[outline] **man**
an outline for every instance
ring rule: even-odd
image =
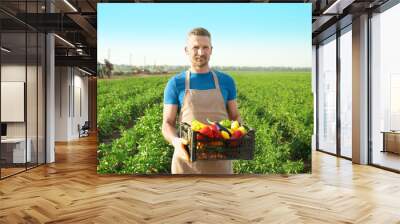
[[[183,146],[183,139],[177,137],[176,128],[176,116],[179,110],[179,122],[191,123],[195,119],[207,124],[207,119],[214,121],[219,121],[225,119],[236,120],[240,120],[240,117],[236,101],[236,87],[233,79],[228,75],[218,71],[211,70],[209,64],[210,57],[212,53],[211,36],[209,32],[203,28],[195,28],[189,32],[185,51],[190,60],[191,64],[190,69],[174,76],[169,81],[164,92],[164,107],[163,116],[162,133],[165,139],[174,146],[174,152],[172,160],[171,170],[172,174],[233,174],[232,162],[228,160],[206,161],[204,160],[200,161],[190,162],[188,153]]]

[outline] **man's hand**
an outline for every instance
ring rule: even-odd
[[[237,104],[236,100],[229,100],[227,104],[227,111],[229,116],[229,120],[236,120],[240,122],[238,123],[242,123],[240,115]]]
[[[189,142],[185,139],[177,137],[174,137],[172,141],[172,144],[174,148],[174,153],[184,153],[184,158],[186,158],[189,162],[189,155],[185,148],[184,149],[184,145],[187,145],[188,143]]]

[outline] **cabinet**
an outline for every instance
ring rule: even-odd
[[[397,132],[391,131],[389,132],[382,132],[383,134],[383,152],[390,152],[400,154],[400,131],[395,131]]]

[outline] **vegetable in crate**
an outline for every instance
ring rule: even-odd
[[[237,129],[242,132],[243,136],[244,135],[247,133],[247,129],[246,131],[245,127],[241,126]]]
[[[223,120],[222,119],[219,123],[218,121],[219,124],[226,128],[230,128],[231,126],[231,121],[227,119]]]
[[[221,120],[223,121],[211,121],[207,119],[208,124],[202,123],[196,120],[192,122],[192,126],[191,128],[193,132],[197,132],[197,142],[194,148],[195,151],[193,151],[196,155],[194,160],[217,160],[248,159],[249,157],[245,156],[244,158],[240,156],[241,150],[250,150],[248,145],[249,137],[243,143],[242,139],[248,132],[247,128],[239,123],[239,121]],[[242,154],[246,156],[246,153]],[[225,126],[221,125],[224,124]]]
[[[226,119],[218,122],[214,122],[207,119],[207,120],[210,125],[207,125],[200,122],[196,120],[192,122],[192,130],[200,132],[202,134],[197,136],[197,140],[203,140],[205,135],[206,137],[213,139],[221,139],[221,138],[226,140],[230,139],[232,140],[239,139],[247,133],[247,131],[245,127],[240,125],[241,124],[237,121],[231,121]]]
[[[232,139],[240,139],[243,135],[241,131],[239,130],[235,130],[232,135],[231,138]]]
[[[236,131],[240,126],[240,125],[238,121],[234,121],[231,123],[231,127],[232,131]]]
[[[208,138],[213,138],[214,135],[212,129],[211,130],[210,126],[204,126],[203,128],[198,131],[200,133],[205,136],[210,137]]]
[[[226,119],[218,122],[207,119],[208,125],[201,122],[197,120],[192,121],[191,129],[196,132],[198,132],[196,139],[202,142],[201,148],[198,142],[197,149],[203,148],[209,146],[213,147],[218,146],[223,146],[225,140],[229,147],[236,147],[240,144],[240,139],[248,133],[245,127],[240,125],[239,121],[231,121]]]
[[[230,139],[230,133],[226,131],[222,130],[224,131],[221,131],[221,134],[224,139]]]
[[[191,124],[191,127],[193,131],[198,131],[205,127],[207,125],[205,124],[204,124],[197,120],[193,120]]]
[[[218,139],[222,138],[221,134],[217,125],[215,124],[214,124],[210,126],[211,129],[213,134],[213,138]]]
[[[213,122],[207,119],[208,123],[209,123],[214,126],[216,126],[216,128],[219,132],[219,135],[216,137],[220,138],[229,139],[231,136],[232,132],[227,128],[223,126],[218,122]],[[226,133],[225,135],[224,133],[225,137],[224,137],[222,133],[224,132],[228,133],[229,137],[229,138],[226,138]],[[228,119],[227,121],[230,123],[230,122]]]

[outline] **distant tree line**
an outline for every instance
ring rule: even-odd
[[[106,59],[105,58],[104,63],[105,64],[97,63],[97,73],[99,78],[105,78],[107,76],[109,79],[113,73],[114,65]]]
[[[157,65],[137,66],[123,65],[113,64],[106,60],[105,59],[104,63],[98,63],[97,65],[99,77],[102,78],[114,76],[128,75],[143,74],[166,74],[175,73],[186,70],[190,67],[186,65]],[[262,66],[212,66],[212,68],[223,71],[266,71],[289,72],[311,72],[311,67],[295,67],[273,66],[268,67]]]

